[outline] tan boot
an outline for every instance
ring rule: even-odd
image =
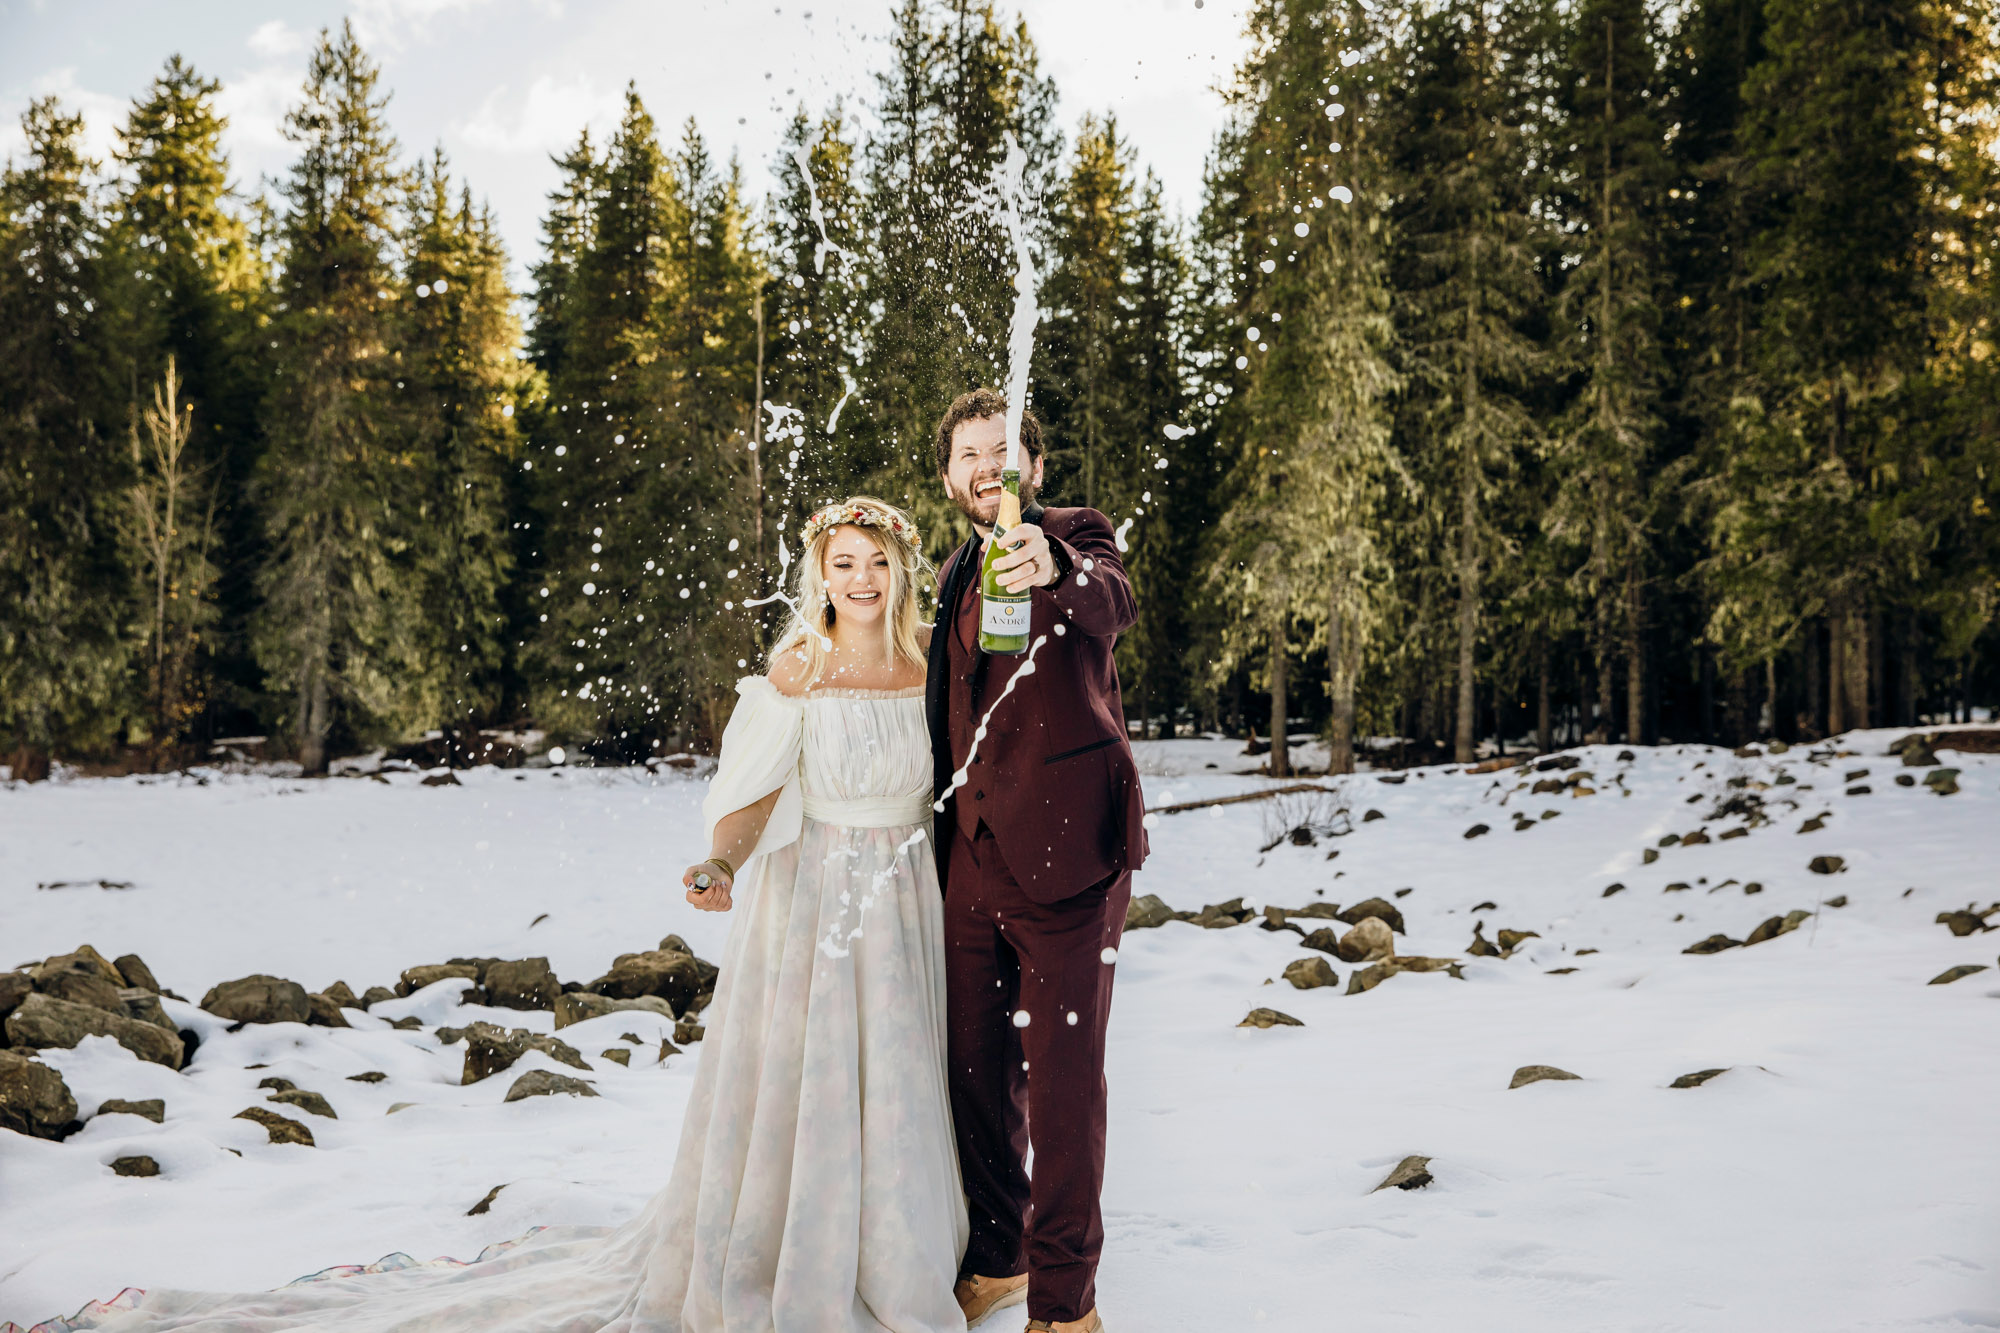
[[[954,1294],[965,1317],[968,1330],[978,1327],[993,1311],[1021,1304],[1027,1296],[1028,1275],[1024,1273],[1013,1277],[993,1278],[975,1275],[961,1280],[955,1285]]]
[[[1042,1331],[1049,1333],[1104,1333],[1104,1327],[1096,1309],[1094,1308],[1076,1321],[1045,1321],[1031,1318],[1025,1328],[1031,1332]]]

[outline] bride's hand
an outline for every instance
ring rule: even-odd
[[[733,881],[718,865],[710,860],[686,867],[683,878],[687,901],[698,910],[723,912],[730,910]],[[705,875],[711,881],[706,889],[694,887],[697,874]]]

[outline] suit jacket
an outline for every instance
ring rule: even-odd
[[[1029,507],[1023,519],[1040,524],[1070,570],[1055,586],[1031,591],[1030,644],[1044,640],[1033,652],[1034,670],[1001,702],[1008,683],[1029,655],[988,655],[977,648],[978,573],[984,546],[975,532],[941,567],[939,613],[930,648],[926,700],[934,762],[934,790],[943,797],[978,725],[992,709],[987,735],[973,751],[966,781],[945,800],[934,841],[941,883],[948,877],[950,830],[986,824],[1015,879],[1035,901],[1056,903],[1119,873],[1138,869],[1147,855],[1141,787],[1127,735],[1113,653],[1117,636],[1136,622],[1134,598],[1108,518],[1093,509]]]

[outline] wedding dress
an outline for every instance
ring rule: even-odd
[[[743,679],[703,814],[710,835],[720,817],[780,790],[774,811],[736,886],[737,903],[671,1179],[634,1220],[617,1229],[552,1227],[489,1249],[470,1265],[414,1264],[403,1256],[253,1295],[154,1291],[123,1313],[47,1326],[124,1333],[721,1333],[934,1333],[965,1328],[951,1289],[969,1234],[946,1095],[942,910],[930,838],[931,757],[921,691],[822,690],[790,698],[761,676]]]

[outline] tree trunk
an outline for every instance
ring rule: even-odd
[[[1820,620],[1814,619],[1807,623],[1803,644],[1805,701],[1802,713],[1802,739],[1817,740],[1826,734],[1824,704],[1824,664]]]
[[[1554,747],[1554,734],[1551,711],[1551,671],[1546,637],[1538,640],[1536,654],[1537,676],[1537,710],[1536,747],[1539,753],[1549,753]]]
[[[1827,617],[1826,735],[1838,735],[1850,726],[1846,704],[1849,673],[1846,663],[1848,618],[1843,608],[1835,607]]]
[[[307,679],[303,684],[299,718],[299,755],[303,776],[324,776],[327,770],[326,740],[329,729],[329,703],[324,662],[309,664]]]
[[[1329,773],[1352,773],[1354,769],[1353,736],[1354,710],[1354,679],[1347,663],[1348,652],[1338,597],[1336,593],[1330,599],[1328,637],[1329,686],[1332,709]]]
[[[1475,528],[1477,503],[1475,470],[1476,464],[1469,445],[1462,465],[1460,535],[1456,721],[1454,755],[1456,762],[1469,763],[1475,758],[1474,663],[1479,577]]]
[[[1626,583],[1625,650],[1627,669],[1627,718],[1625,739],[1628,744],[1643,744],[1647,738],[1645,723],[1645,677],[1646,665],[1643,634],[1644,615],[1643,588],[1635,563],[1628,566]]]
[[[1282,618],[1273,625],[1270,649],[1271,738],[1268,771],[1272,777],[1290,776],[1288,753],[1287,649],[1284,624]]]

